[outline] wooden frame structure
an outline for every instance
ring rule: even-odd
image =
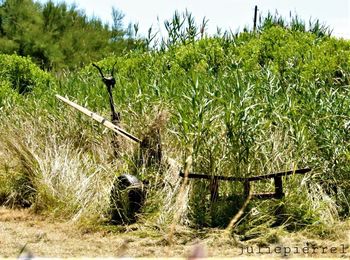
[[[249,177],[243,178],[245,177],[234,177],[215,175],[211,175],[196,173],[192,173],[186,174],[180,171],[180,176],[185,178],[186,177],[192,179],[205,179],[210,180],[211,201],[215,202],[218,198],[219,181],[223,181],[240,182],[244,184],[244,196],[247,197],[249,196],[251,188],[251,182],[265,180],[270,179],[274,179],[275,192],[260,193],[256,194],[252,194],[252,198],[259,199],[280,199],[284,197],[283,186],[283,182],[282,178],[285,177],[296,174],[304,174],[312,170],[309,168],[303,168],[305,169],[300,169],[289,171],[268,174],[264,175]]]

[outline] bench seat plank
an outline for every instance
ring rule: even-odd
[[[252,181],[256,181],[278,177],[282,177],[294,174],[304,174],[312,170],[309,168],[303,168],[305,169],[300,169],[283,172],[273,173],[264,175],[249,177],[243,178],[245,177],[235,177],[216,175],[211,175],[196,173],[190,173],[186,176],[189,178],[198,179],[207,179],[209,180],[214,179],[226,181],[236,181],[241,182]],[[181,177],[185,177],[185,175],[183,172],[179,172]]]

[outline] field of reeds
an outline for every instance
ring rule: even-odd
[[[205,23],[197,26],[190,14],[177,15],[165,24],[169,35],[153,47],[151,32],[148,41],[148,49],[141,47],[121,57],[111,57],[95,62],[107,72],[115,65],[116,86],[113,91],[117,111],[121,113],[121,127],[141,139],[151,138],[156,131],[161,137],[163,161],[161,165],[140,165],[138,161],[139,146],[120,138],[119,158],[115,157],[112,144],[113,134],[101,125],[57,100],[54,94],[60,94],[109,119],[110,115],[107,92],[95,68],[89,65],[77,72],[63,71],[49,73],[42,71],[27,58],[11,55],[0,55],[0,203],[9,207],[29,207],[35,212],[95,225],[108,222],[111,190],[116,177],[124,173],[130,173],[147,182],[147,193],[144,206],[138,214],[138,223],[153,226],[171,232],[172,223],[193,227],[216,227],[225,228],[243,205],[243,186],[239,183],[222,183],[219,192],[220,200],[210,204],[209,182],[202,180],[189,180],[185,184],[179,176],[180,169],[211,175],[244,177],[308,167],[313,170],[308,174],[291,176],[284,183],[286,196],[280,200],[251,200],[232,232],[246,238],[259,236],[265,229],[276,225],[276,210],[283,208],[279,216],[279,225],[290,231],[305,229],[321,237],[329,235],[332,224],[348,218],[350,194],[350,41],[331,37],[327,28],[317,22],[307,25],[296,17],[288,21],[269,15],[254,32],[247,30],[240,33],[219,33],[209,37],[204,34]],[[255,184],[254,191],[273,190],[273,182],[268,181]]]

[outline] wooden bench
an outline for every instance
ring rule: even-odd
[[[251,195],[251,198],[260,199],[280,199],[284,197],[282,177],[286,177],[295,174],[304,174],[312,170],[309,168],[305,168],[303,169],[299,169],[291,171],[280,172],[257,176],[242,178],[244,177],[232,177],[216,175],[211,175],[196,173],[190,173],[185,176],[185,173],[179,172],[181,177],[187,177],[191,179],[205,179],[210,180],[211,202],[215,202],[218,198],[219,181],[224,181],[239,182],[243,183],[244,187],[244,196],[248,197],[250,192],[251,186],[251,182],[265,180],[270,179],[274,179],[275,192],[260,193]]]

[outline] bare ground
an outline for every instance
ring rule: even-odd
[[[307,256],[314,257],[350,257],[349,243],[350,239],[350,225],[344,222],[339,230],[339,237],[321,240],[316,238],[311,238],[299,233],[288,234],[275,232],[275,235],[269,237],[279,237],[271,244],[266,244],[266,240],[258,240],[242,243],[223,235],[222,230],[204,230],[196,231],[179,227],[174,234],[174,243],[170,245],[167,239],[167,234],[149,227],[134,226],[117,230],[110,227],[100,227],[95,229],[79,227],[75,224],[52,219],[33,214],[27,210],[16,210],[0,207],[0,257],[17,257],[21,254],[29,252],[35,256],[46,257],[154,257],[187,257],[194,249],[199,242],[208,257],[217,256],[250,256],[271,258],[271,256],[282,257],[280,256],[303,257]],[[261,248],[259,253],[259,245]]]

